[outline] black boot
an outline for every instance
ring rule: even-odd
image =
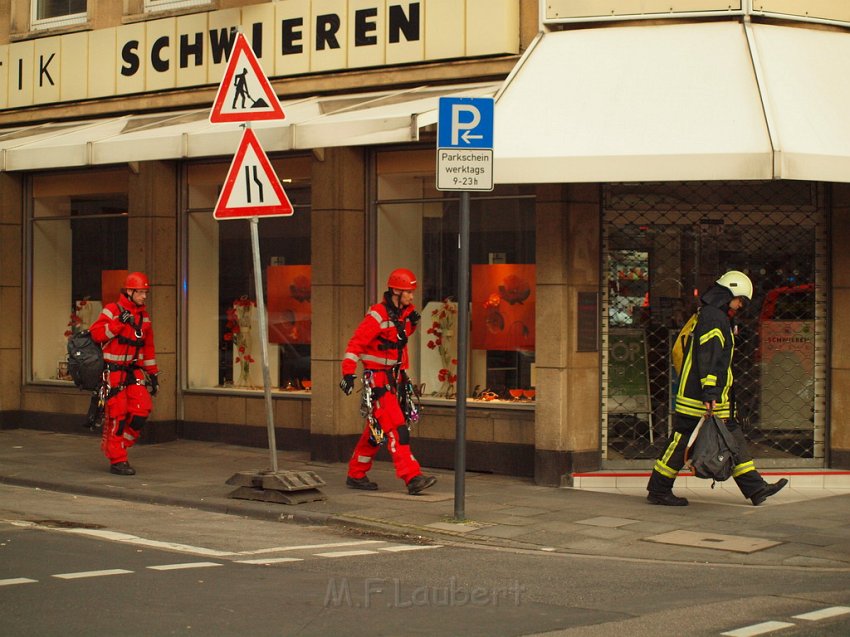
[[[750,497],[753,505],[757,506],[761,504],[769,497],[777,493],[788,484],[788,479],[783,478],[772,484],[765,483],[765,485]]]
[[[419,474],[421,475],[416,476],[406,483],[409,495],[416,495],[435,484],[437,480],[437,478],[433,476],[426,476]]]
[[[371,481],[365,476],[361,478],[355,478],[348,476],[346,479],[346,486],[353,489],[368,490],[377,490],[378,487],[377,483]]]
[[[130,466],[128,462],[124,461],[125,462],[120,462],[111,464],[110,468],[110,472],[114,474],[121,475],[135,475],[136,471]]]
[[[689,501],[685,498],[676,496],[671,492],[660,493],[648,492],[647,501],[651,504],[669,506],[687,506]]]

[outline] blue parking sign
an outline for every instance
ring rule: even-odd
[[[438,148],[484,148],[493,149],[494,112],[494,99],[490,97],[473,98],[465,97],[441,97],[439,101],[438,116]]]

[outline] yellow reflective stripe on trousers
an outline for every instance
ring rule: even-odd
[[[654,470],[666,477],[673,479],[677,476],[678,471],[675,471],[666,464],[677,446],[682,436],[680,432],[675,432],[662,457],[657,460],[654,465]]]
[[[755,471],[754,461],[750,461],[742,463],[734,467],[732,477],[737,477],[751,471]]]

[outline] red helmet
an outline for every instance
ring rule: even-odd
[[[141,290],[145,290],[149,289],[149,281],[145,274],[138,272],[131,272],[126,278],[124,286],[125,289]]]
[[[387,284],[388,288],[393,289],[411,291],[415,290],[417,286],[416,278],[412,271],[402,268],[400,268],[393,271],[389,276]]]

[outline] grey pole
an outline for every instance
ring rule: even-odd
[[[455,490],[454,520],[459,521],[465,520],[465,504],[466,430],[466,409],[469,323],[469,299],[470,295],[469,278],[470,192],[464,190],[460,193],[458,281],[458,367],[456,402]]]
[[[262,349],[262,365],[265,401],[271,465],[271,472],[278,473],[277,454],[272,403],[270,381],[267,320],[264,301],[258,232],[259,218],[255,216],[250,219],[253,258],[255,277],[255,287],[259,317],[259,326]]]

